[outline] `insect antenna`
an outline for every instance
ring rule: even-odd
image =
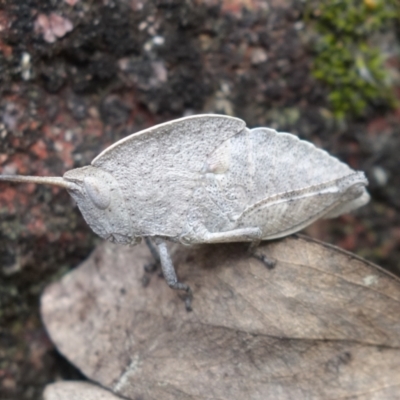
[[[46,184],[61,187],[67,189],[73,189],[74,185],[71,183],[66,181],[61,177],[40,177],[32,176],[10,175],[0,175],[0,181],[6,181],[22,183],[29,183]]]

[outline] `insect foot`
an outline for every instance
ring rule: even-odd
[[[267,269],[272,270],[276,265],[276,260],[268,258],[268,257],[263,254],[260,254],[256,253],[256,251],[261,242],[261,241],[257,240],[251,242],[248,249],[250,256],[254,258],[263,264]]]
[[[248,129],[241,119],[220,115],[204,114],[186,117],[161,124],[126,137],[107,148],[92,161],[91,165],[67,171],[63,177],[5,176],[0,174],[0,181],[25,182],[54,185],[65,188],[74,199],[88,225],[101,237],[119,244],[137,244],[143,238],[155,238],[164,277],[171,288],[186,291],[186,306],[190,310],[192,294],[190,287],[178,281],[164,239],[186,244],[237,242],[252,242],[281,238],[299,231],[320,218],[333,218],[361,207],[370,200],[366,188],[368,182],[363,172],[355,171],[344,163],[308,142],[299,140],[296,136],[266,128]]]
[[[254,252],[252,254],[251,252],[251,257],[255,258],[256,259],[262,263],[267,269],[271,270],[275,268],[277,262],[276,261],[276,260],[268,258],[268,257],[262,254],[258,254]]]

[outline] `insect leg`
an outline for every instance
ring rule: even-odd
[[[214,232],[216,233],[207,232],[201,242],[204,243],[216,243],[231,242],[252,241],[252,242],[261,240],[262,231],[258,228],[241,228],[233,230],[222,232]]]
[[[150,239],[149,237],[145,237],[145,242],[148,247],[150,252],[156,261],[160,262],[160,257],[158,252],[154,245]]]
[[[250,249],[251,253],[251,256],[259,261],[270,270],[274,268],[276,264],[276,260],[268,258],[268,257],[262,254],[258,254],[253,250]]]
[[[256,259],[262,263],[268,268],[266,269],[272,269],[274,268],[276,264],[276,260],[268,258],[268,257],[262,254],[257,254],[256,251],[257,247],[260,245],[261,241],[260,240],[256,240],[252,242],[251,242],[249,246],[248,250],[251,256],[252,257]]]
[[[144,273],[141,279],[143,287],[147,287],[150,282],[151,276],[151,274],[155,273],[159,268],[160,264],[160,258],[157,250],[150,238],[146,237],[145,238],[145,242],[153,258],[153,260],[143,266],[144,272]]]
[[[250,252],[254,252],[260,244],[261,242],[261,240],[255,240],[251,242],[249,246],[249,250]]]
[[[179,282],[171,259],[168,250],[167,246],[165,241],[159,238],[155,238],[155,242],[158,248],[159,255],[161,263],[162,272],[167,283],[170,287],[176,290],[182,290],[186,291],[187,295],[185,302],[186,308],[188,312],[192,310],[191,304],[192,300],[192,290],[187,284]]]
[[[158,269],[157,268],[160,262],[160,257],[158,252],[152,241],[151,241],[149,237],[145,237],[145,242],[154,260],[153,262],[148,264],[144,267],[146,272],[153,272]]]

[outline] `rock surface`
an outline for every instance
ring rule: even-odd
[[[275,268],[269,271],[260,261],[248,255],[246,246],[241,244],[203,246],[196,248],[175,247],[173,258],[181,280],[190,284],[194,291],[193,312],[187,313],[179,294],[171,290],[160,277],[154,274],[147,288],[142,286],[143,265],[152,260],[145,245],[130,248],[104,243],[77,269],[49,287],[42,296],[42,317],[52,339],[60,351],[90,379],[129,399],[273,399],[316,398],[395,399],[399,392],[400,360],[400,281],[376,266],[336,248],[303,237],[265,243],[256,252],[278,261]]]

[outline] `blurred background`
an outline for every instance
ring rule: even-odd
[[[334,220],[320,221],[307,229],[307,234],[353,252],[395,273],[400,274],[400,116],[399,33],[400,5],[397,0],[263,0],[24,0],[0,0],[0,173],[59,176],[69,169],[86,165],[102,150],[120,138],[158,123],[188,115],[207,112],[226,114],[243,118],[249,127],[266,126],[293,133],[327,150],[356,169],[365,170],[369,179],[372,202],[357,212]],[[40,322],[39,297],[43,288],[86,258],[99,240],[90,230],[68,194],[61,189],[32,185],[0,184],[0,399],[39,399],[44,385],[59,378],[81,378],[80,374],[54,350]]]

